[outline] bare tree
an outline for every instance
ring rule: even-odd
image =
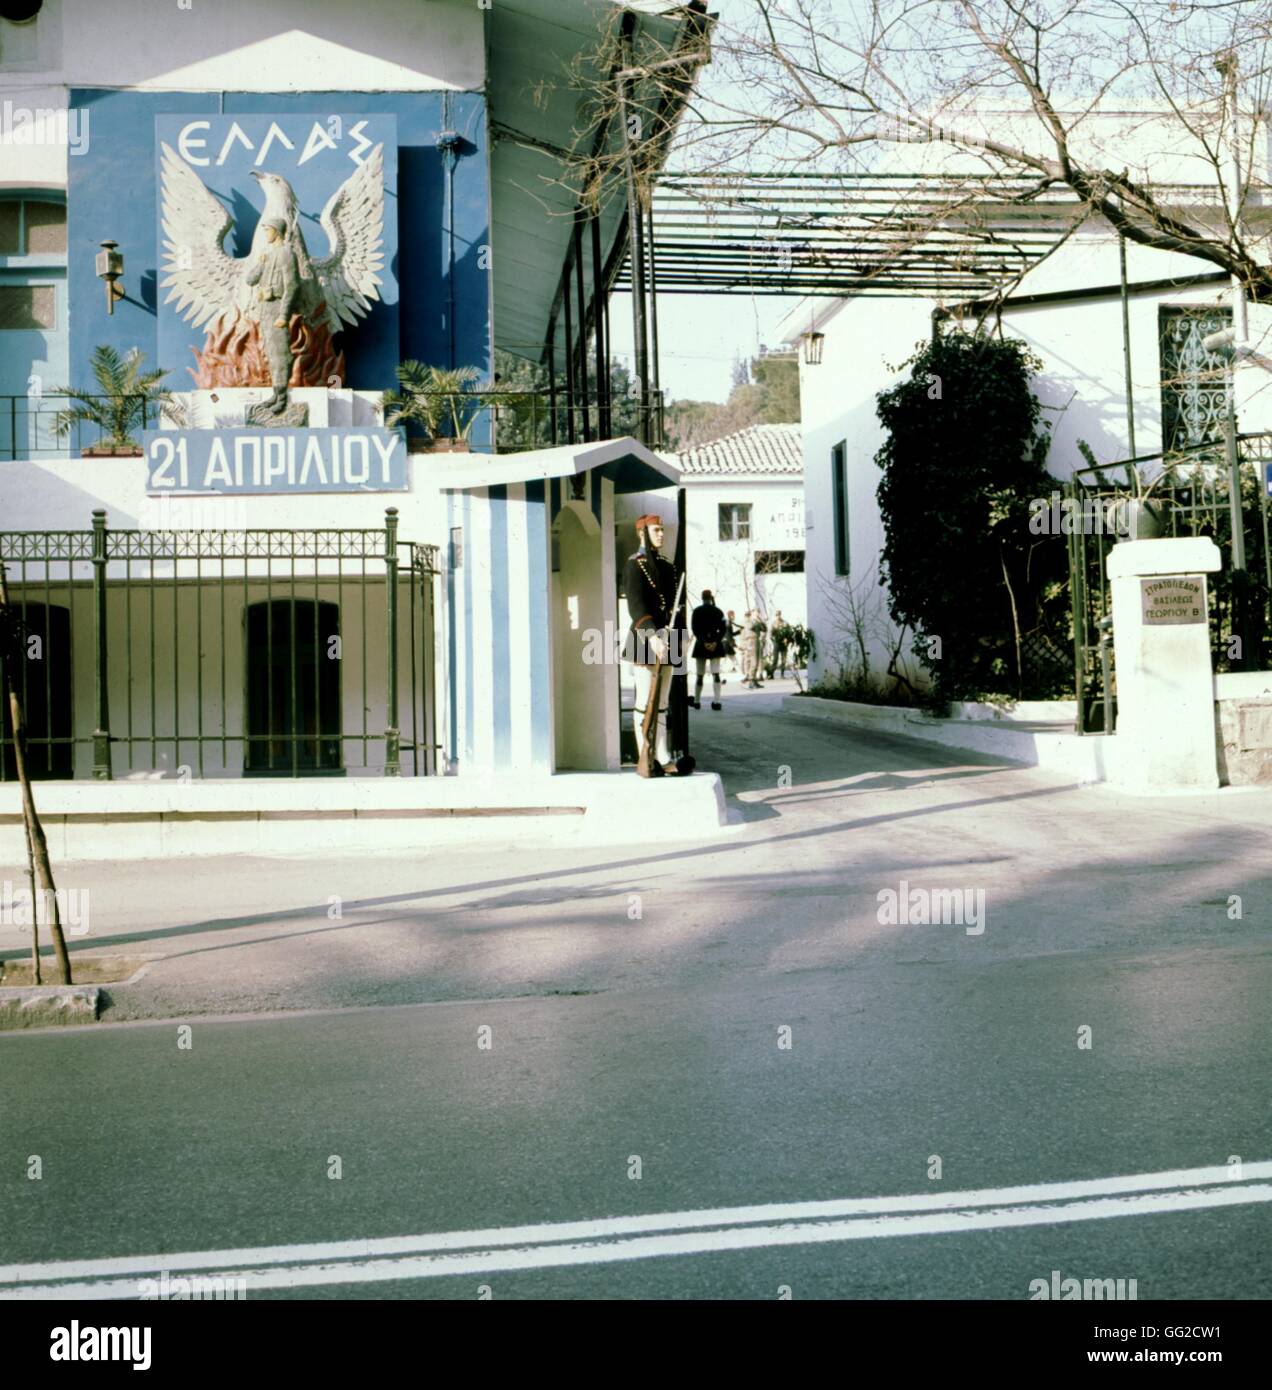
[[[704,54],[650,45],[606,66],[594,83],[596,118],[577,133],[575,173],[583,186],[599,190],[625,151],[596,137],[601,108],[620,82],[637,150],[637,177],[648,182],[675,134],[674,163],[712,182],[712,197],[726,204],[741,169],[816,170],[820,177],[844,176],[844,230],[867,226],[853,214],[851,177],[866,171],[896,171],[905,145],[929,147],[909,164],[921,182],[901,184],[890,206],[870,212],[871,251],[858,265],[867,276],[916,261],[957,219],[968,244],[954,255],[976,256],[978,242],[1009,243],[983,211],[988,206],[1062,214],[1072,222],[1095,216],[1130,242],[1207,261],[1238,279],[1253,302],[1272,303],[1267,139],[1272,78],[1272,9],[1260,1],[1205,4],[1171,0],[809,0],[740,0],[710,31],[711,65],[700,74],[685,117],[667,96],[684,92]],[[664,109],[677,112],[678,130],[659,117]]]

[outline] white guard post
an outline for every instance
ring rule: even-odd
[[[1208,619],[1207,574],[1221,569],[1220,551],[1209,537],[1181,537],[1119,542],[1107,558],[1107,573],[1111,584],[1118,709],[1116,731],[1117,755],[1109,780],[1130,790],[1149,792],[1218,788],[1214,693]]]

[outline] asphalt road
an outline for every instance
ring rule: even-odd
[[[502,1298],[1028,1298],[1034,1279],[1135,1279],[1140,1300],[1272,1296],[1271,1122],[1268,794],[1144,804],[910,746],[796,726],[757,700],[703,734],[748,820],[738,835],[696,850],[483,864],[452,858],[440,869],[392,860],[292,865],[182,866],[193,880],[220,872],[231,903],[189,903],[165,925],[148,884],[145,923],[106,920],[102,931],[228,959],[219,1008],[301,1004],[314,1012],[207,1017],[190,1008],[215,983],[192,974],[153,989],[154,1020],[0,1038],[0,1293],[72,1278],[105,1285],[137,1278],[119,1259],[200,1253],[323,1244],[329,1248],[208,1256],[209,1269],[267,1271],[249,1297]],[[900,881],[986,888],[985,928],[877,922],[876,893]],[[468,1253],[386,1264],[401,1254],[362,1242],[475,1231],[445,1243]],[[886,1214],[875,1228],[781,1205],[886,1198]],[[1224,1180],[1145,1179],[1146,1196],[1110,1197],[1106,1178],[1228,1166]],[[316,906],[331,881],[361,905],[331,933]],[[16,1271],[12,1265],[106,1261],[105,1265]],[[798,768],[793,787],[773,786],[781,760]],[[649,1229],[584,1226],[638,1215]],[[238,904],[257,874],[258,917]],[[641,918],[626,914],[630,891],[644,893]],[[301,988],[286,993],[288,952]]]

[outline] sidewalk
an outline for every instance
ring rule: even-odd
[[[883,735],[827,728],[780,712],[788,681],[755,693],[726,686],[723,711],[691,712],[693,749],[701,765],[721,772],[739,826],[711,843],[527,849],[448,845],[432,850],[219,858],[64,866],[58,887],[88,891],[90,933],[71,942],[73,954],[113,952],[152,957],[142,979],[107,990],[103,1020],[616,990],[750,973],[760,989],[767,975],[814,969],[998,961],[1096,946],[1119,958],[1183,941],[1202,949],[1213,940],[1264,951],[1272,908],[1272,792],[1251,791],[1152,801],[1066,782],[1048,773]],[[984,890],[988,930],[973,938],[957,927],[880,924],[879,893],[902,885]],[[30,934],[0,921],[0,957],[29,953]],[[0,866],[0,880],[25,887],[24,865]],[[1243,915],[1229,916],[1234,895]]]

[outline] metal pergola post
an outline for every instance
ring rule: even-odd
[[[612,428],[609,398],[610,378],[606,300],[602,270],[602,258],[599,214],[594,213],[589,222],[592,268],[592,316],[595,340],[595,363],[598,416],[598,432],[601,438],[611,438]]]
[[[648,370],[648,345],[645,312],[646,303],[645,252],[642,217],[633,162],[632,132],[630,122],[627,79],[620,77],[618,81],[618,102],[623,145],[630,252],[635,370],[640,403],[638,425],[639,437],[642,443],[649,444],[647,397],[649,381]],[[625,69],[632,67],[630,12],[624,15],[623,58]]]
[[[579,398],[582,411],[582,435],[584,442],[590,442],[592,435],[588,381],[586,300],[584,284],[582,225],[576,214],[572,233],[576,296],[578,307],[579,326],[578,331],[578,368]]]
[[[563,313],[566,409],[566,441],[571,444],[576,442],[574,411],[575,390],[573,346],[573,322],[569,268],[568,263],[563,280]]]

